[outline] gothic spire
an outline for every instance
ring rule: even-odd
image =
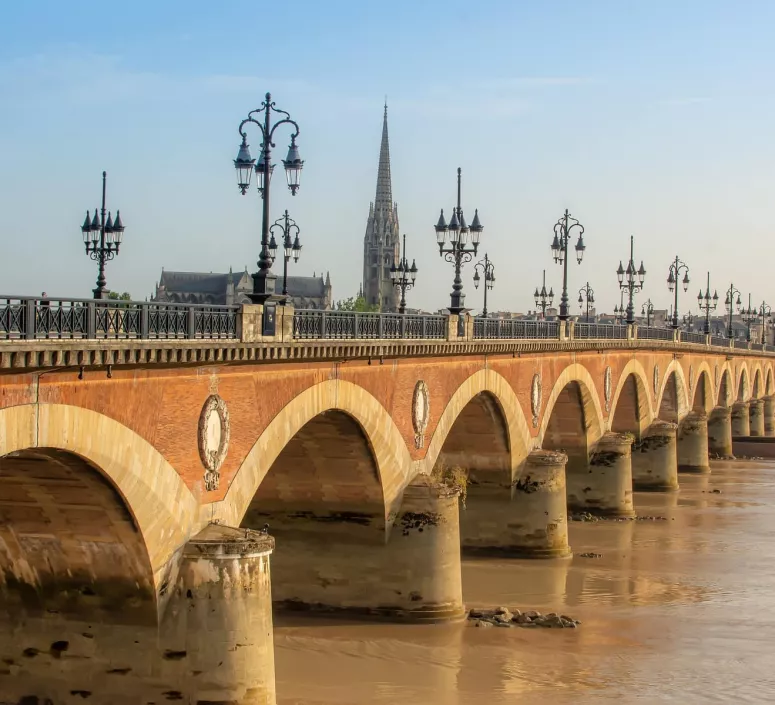
[[[375,211],[389,211],[393,204],[392,195],[389,146],[387,118],[387,103],[385,103],[384,110],[382,135],[377,180],[377,184],[375,202]]]

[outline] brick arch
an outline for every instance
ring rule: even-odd
[[[741,362],[740,364],[735,393],[735,401],[747,401],[751,395],[751,391],[749,373],[745,362]]]
[[[694,387],[692,393],[692,399],[691,408],[695,411],[703,411],[707,413],[711,411],[715,405],[715,396],[710,367],[707,361],[702,361],[696,373]]]
[[[0,457],[0,504],[3,510],[0,520],[0,592],[9,593],[8,602],[17,604],[18,616],[41,616],[52,612],[82,620],[126,623],[152,626],[157,624],[158,614],[153,572],[143,536],[125,501],[113,483],[101,470],[78,454],[53,448],[37,447],[13,452]]]
[[[39,404],[11,407],[0,410],[0,456],[36,449],[46,449],[49,453],[63,451],[78,457],[106,478],[123,501],[142,537],[149,560],[157,594],[176,567],[174,557],[190,536],[202,526],[197,501],[175,470],[158,451],[143,438],[113,419],[88,409],[61,404]]]
[[[538,446],[543,447],[548,428],[558,400],[566,394],[566,388],[575,385],[581,406],[580,411],[586,433],[587,441],[590,446],[598,441],[605,431],[602,409],[593,379],[584,366],[578,363],[572,363],[566,367],[556,380],[545,405],[541,424],[538,436]]]
[[[364,389],[350,382],[334,379],[318,383],[296,396],[278,413],[261,434],[236,473],[223,500],[213,504],[214,517],[229,525],[236,526],[240,525],[262,481],[283,450],[305,425],[324,412],[333,411],[343,412],[356,421],[372,451],[383,493],[385,518],[400,505],[403,490],[414,474],[414,466],[406,444],[392,417],[377,399]]]
[[[757,399],[761,398],[763,396],[762,377],[761,365],[757,363],[754,370],[753,375],[752,398]]]
[[[725,364],[721,371],[716,403],[716,405],[724,408],[729,407],[733,399],[732,371]]]
[[[493,370],[485,369],[478,371],[465,380],[454,393],[443,411],[429,444],[424,463],[424,472],[428,473],[432,471],[455,422],[470,402],[480,395],[486,394],[495,401],[504,422],[510,455],[510,470],[512,478],[516,476],[519,467],[524,460],[532,446],[532,442],[526,419],[515,393],[505,378]]]
[[[690,411],[688,395],[688,386],[684,374],[683,369],[677,360],[672,360],[665,371],[660,388],[658,409],[657,414],[660,419],[676,423],[681,421]]]
[[[637,437],[650,425],[655,416],[649,391],[650,387],[646,373],[641,363],[635,359],[631,359],[621,372],[612,398],[611,411],[609,417],[612,431],[629,431],[635,433]]]

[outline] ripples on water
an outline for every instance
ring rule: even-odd
[[[468,625],[422,626],[378,625],[277,618],[275,633],[278,702],[282,705],[395,705],[495,705],[519,703],[595,703],[603,701],[650,703],[762,703],[775,701],[775,464],[714,463],[712,476],[680,475],[681,491],[670,495],[642,493],[634,495],[638,514],[667,516],[668,521],[570,523],[570,542],[577,556],[568,561],[464,560],[463,569],[464,596],[468,606],[507,606],[569,613],[583,622],[578,630],[475,629]],[[585,551],[603,554],[601,559],[579,558]]]

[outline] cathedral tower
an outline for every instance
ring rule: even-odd
[[[379,305],[379,310],[386,312],[398,311],[399,296],[390,278],[390,267],[399,257],[399,228],[397,206],[392,199],[392,192],[387,119],[387,106],[385,104],[375,200],[370,205],[364,244],[363,294],[367,303]]]

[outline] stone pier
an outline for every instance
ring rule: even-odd
[[[65,590],[71,604],[80,603],[78,610],[66,612],[52,609],[45,614],[25,613],[25,609],[5,602],[0,641],[0,703],[67,703],[84,702],[100,705],[178,701],[189,703],[229,703],[235,705],[275,705],[274,660],[269,559],[274,543],[271,536],[210,524],[170,560],[170,570],[159,588],[158,607],[162,616],[148,614],[144,618],[125,605],[118,605],[112,615],[105,610],[111,585],[99,582],[82,588],[79,595]]]
[[[764,398],[763,414],[764,416],[764,435],[768,437],[775,437],[775,396],[768,396]]]
[[[571,509],[578,511],[587,511],[612,516],[633,516],[632,483],[632,464],[631,449],[633,438],[631,434],[623,433],[606,433],[599,441],[590,458],[587,473],[576,473],[567,475],[568,491],[568,504]]]
[[[427,476],[418,476],[404,491],[401,506],[395,516],[387,517],[370,513],[332,512],[322,507],[317,511],[266,511],[248,514],[246,521],[267,522],[282,548],[273,561],[273,599],[278,608],[321,614],[343,614],[351,617],[408,621],[446,621],[463,617],[458,506],[458,490],[436,483]]]
[[[711,412],[708,419],[708,451],[711,456],[722,458],[730,458],[733,456],[732,439],[731,409],[726,407],[716,407]]]
[[[760,437],[765,435],[764,399],[752,399],[749,403],[749,432],[750,436],[755,436]]]
[[[702,412],[690,412],[680,424],[677,437],[677,458],[678,470],[683,472],[704,473],[710,472],[708,449],[708,416]]]
[[[731,421],[732,427],[732,437],[745,437],[750,436],[750,427],[749,406],[748,402],[736,402],[732,407]]]
[[[467,507],[460,512],[462,545],[466,552],[483,555],[503,555],[515,557],[547,558],[569,556],[565,467],[568,458],[565,454],[553,451],[537,450],[530,453],[517,480],[508,488],[490,488],[485,492],[477,488],[476,501],[469,501]]]
[[[658,491],[670,491],[678,489],[677,465],[677,425],[669,422],[661,421],[655,421],[642,435],[641,439],[633,444],[632,451],[632,470],[633,486],[635,490]]]

